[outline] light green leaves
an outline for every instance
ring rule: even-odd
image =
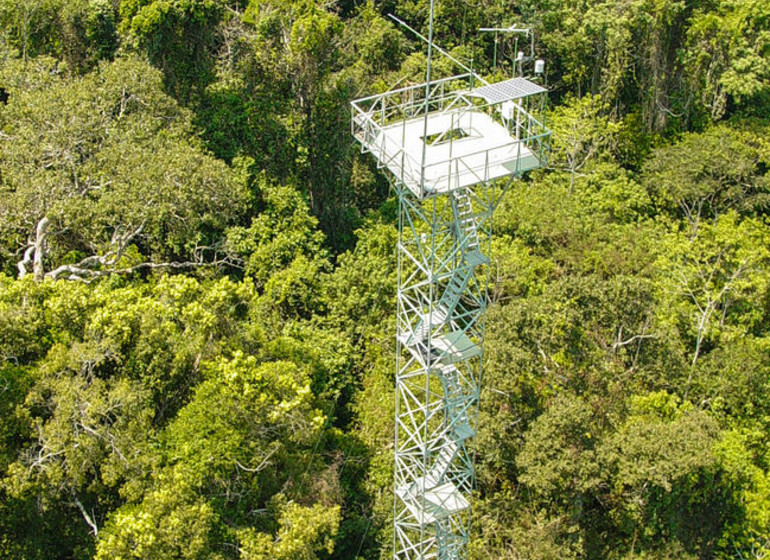
[[[546,413],[533,422],[520,452],[517,457],[517,465],[521,470],[520,481],[542,496],[561,501],[570,499],[579,500],[581,495],[595,488],[599,481],[599,465],[595,448],[598,437],[591,422],[592,410],[581,399],[567,394],[557,397]]]
[[[288,503],[279,507],[278,531],[275,537],[249,529],[243,529],[238,533],[243,560],[318,560],[318,552],[332,553],[334,548],[334,538],[337,534],[340,518],[339,507],[327,508],[317,505],[310,507],[301,506],[295,503]]]
[[[671,321],[693,340],[692,364],[696,363],[706,343],[715,344],[721,339],[734,340],[748,333],[764,315],[757,306],[766,297],[768,289],[767,267],[770,266],[769,238],[766,227],[757,220],[749,218],[741,220],[735,212],[730,212],[718,218],[714,224],[703,224],[690,238],[678,233],[670,234],[658,265],[661,272],[660,284],[667,305],[661,307],[661,319]]]
[[[767,25],[770,14],[767,3],[760,0],[723,0],[717,3],[715,10],[699,10],[694,14],[688,33],[688,43],[686,53],[691,79],[697,89],[701,102],[714,118],[720,118],[725,112],[728,98],[753,114],[762,114],[761,104],[765,103],[770,89],[770,58],[767,53],[770,46],[770,30]]]
[[[702,133],[685,134],[679,143],[656,149],[644,167],[644,185],[655,202],[675,215],[686,219],[692,229],[696,229],[701,221],[712,221],[731,209],[743,215],[753,215],[767,209],[770,199],[770,186],[766,170],[770,157],[766,138],[767,132],[766,127],[752,122],[738,123],[731,125],[721,125],[713,127]]]
[[[317,230],[317,220],[310,213],[307,205],[300,192],[290,186],[275,186],[268,184],[262,179],[259,189],[263,210],[252,219],[251,227],[232,227],[228,232],[228,245],[232,251],[245,257],[245,272],[254,277],[258,286],[264,286],[270,276],[288,267],[295,258],[304,257],[314,260],[320,260],[323,256],[321,245],[323,241],[323,234]]]

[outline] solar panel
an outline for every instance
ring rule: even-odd
[[[496,104],[537,94],[548,91],[545,88],[524,78],[519,77],[474,89],[470,93],[470,95],[484,98],[489,104]]]

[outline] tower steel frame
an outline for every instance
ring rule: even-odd
[[[352,101],[352,133],[364,152],[371,152],[387,176],[399,200],[396,387],[393,560],[464,560],[467,556],[471,519],[470,504],[475,482],[474,460],[481,382],[493,212],[507,189],[525,172],[546,165],[551,133],[541,121],[545,106],[545,89],[522,78],[474,88],[480,78],[466,74]],[[414,153],[415,146],[422,146],[421,158]]]

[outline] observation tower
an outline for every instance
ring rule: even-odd
[[[522,76],[491,84],[472,72],[432,81],[430,75],[431,36],[426,82],[352,101],[352,134],[363,152],[371,153],[388,178],[399,199],[394,515],[394,560],[458,560],[467,558],[471,495],[474,488],[474,439],[477,431],[489,270],[489,248],[493,212],[507,188],[526,172],[545,165],[551,133],[542,122],[547,90]]]

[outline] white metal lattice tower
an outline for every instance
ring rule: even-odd
[[[522,174],[545,164],[551,134],[542,122],[546,89],[522,77],[490,85],[473,74],[463,74],[408,87],[352,101],[352,133],[364,152],[371,152],[387,175],[399,198],[397,357],[394,504],[394,560],[451,560],[467,558],[470,517],[470,500],[474,485],[474,438],[477,428],[489,262],[488,254],[492,214],[505,190]]]

